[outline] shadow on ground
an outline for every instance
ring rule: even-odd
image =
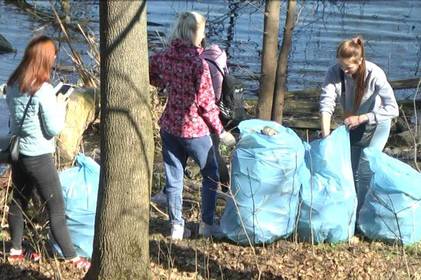
[[[39,272],[35,270],[33,270],[27,267],[23,267],[16,265],[12,265],[7,263],[3,263],[3,259],[0,262],[0,278],[4,280],[11,279],[17,279],[22,280],[31,279],[31,280],[35,279],[40,280],[50,280],[51,278],[46,277],[42,274]]]

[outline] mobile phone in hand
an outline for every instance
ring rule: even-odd
[[[57,89],[55,94],[56,94],[57,97],[59,94],[66,95],[70,95],[73,90],[73,86],[69,84],[65,84],[61,82],[54,88]]]

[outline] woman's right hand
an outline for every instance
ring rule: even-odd
[[[331,116],[330,114],[326,112],[322,112],[321,115],[321,136],[324,138],[330,135],[330,130]]]
[[[229,147],[234,146],[236,143],[235,137],[229,132],[225,131],[223,131],[219,136],[220,139],[222,143]]]
[[[320,133],[321,137],[324,138],[325,138],[330,135],[330,130],[324,131],[322,130]]]
[[[67,94],[63,94],[59,93],[56,97],[56,101],[58,105],[65,108],[67,104],[69,96],[70,96],[73,91],[73,88],[71,88],[65,93]]]

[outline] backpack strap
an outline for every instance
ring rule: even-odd
[[[28,101],[28,102],[24,111],[23,117],[20,123],[18,133],[15,134],[18,135],[19,135],[23,125],[25,118],[27,114],[28,109],[32,99],[33,95],[31,95],[29,100]]]
[[[204,59],[214,65],[217,69],[222,75],[224,78],[225,76],[225,72],[223,71],[222,70],[215,61],[212,60],[207,58],[204,58]]]
[[[344,72],[341,68],[340,70],[340,74],[341,84],[341,94],[344,94],[345,90],[345,81]]]

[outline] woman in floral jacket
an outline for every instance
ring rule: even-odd
[[[150,63],[150,79],[152,85],[166,89],[168,93],[168,99],[167,104],[159,122],[161,129],[162,148],[166,178],[165,192],[168,198],[168,209],[171,226],[171,239],[179,240],[190,235],[190,231],[184,228],[184,221],[182,217],[182,197],[184,169],[187,157],[191,157],[199,164],[203,178],[202,185],[202,210],[199,234],[208,237],[219,231],[214,224],[214,218],[217,184],[219,180],[218,169],[210,133],[218,134],[222,143],[229,145],[235,145],[235,138],[228,132],[224,131],[219,116],[219,110],[215,102],[215,97],[208,63],[200,57],[203,50],[201,43],[204,37],[206,19],[197,12],[185,12],[180,15],[171,38],[170,46],[161,52],[152,56]]]

